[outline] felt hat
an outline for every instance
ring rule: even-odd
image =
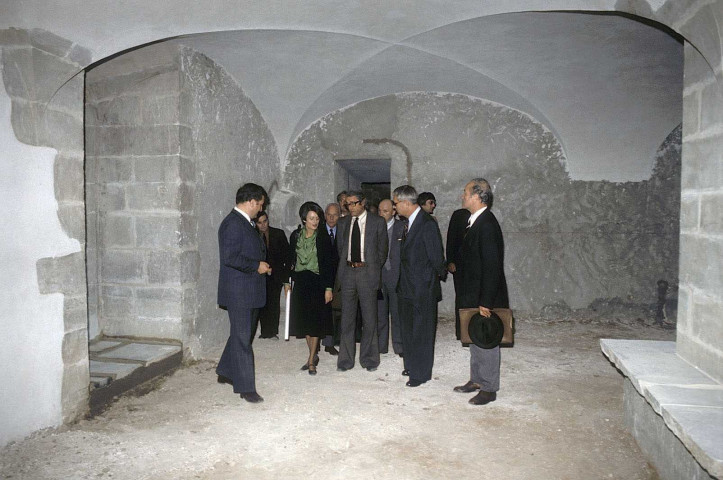
[[[485,317],[478,313],[475,313],[470,320],[468,329],[470,338],[474,344],[483,349],[490,349],[499,345],[504,335],[504,326],[502,320],[495,312],[491,311],[491,317]]]

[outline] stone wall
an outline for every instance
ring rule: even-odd
[[[84,82],[81,66],[90,61],[90,53],[72,42],[42,30],[0,29],[0,53],[4,89],[0,88],[2,139],[0,197],[4,206],[2,215],[3,233],[0,237],[0,259],[4,272],[0,285],[0,361],[5,367],[0,375],[0,445],[37,429],[76,419],[86,411],[89,382],[86,311],[84,196],[83,179],[83,114],[82,105]]]
[[[697,49],[686,42],[685,53],[682,194],[680,239],[680,307],[678,316],[677,345],[678,354],[719,381],[723,381],[723,125],[723,74],[721,70],[721,36],[712,21],[723,22],[723,6],[720,2],[715,5],[703,6],[680,29],[693,35],[705,34],[705,41],[701,43],[709,65]]]
[[[667,139],[662,139],[653,175],[649,181],[620,183],[571,181],[565,167],[563,150],[553,135],[531,117],[509,108],[462,95],[425,93],[407,93],[365,101],[329,115],[307,128],[292,145],[284,178],[285,188],[291,191],[285,226],[296,225],[295,207],[309,199],[324,204],[335,199],[335,159],[362,158],[391,158],[391,187],[409,182],[420,191],[433,191],[439,204],[435,213],[444,237],[451,213],[460,206],[460,195],[467,180],[484,175],[493,185],[495,192],[494,209],[505,234],[507,275],[513,309],[538,312],[548,306],[557,309],[582,308],[607,302],[652,305],[657,301],[656,282],[661,279],[670,282],[673,311],[676,299],[680,173],[680,128],[673,131]],[[454,296],[451,282],[446,283],[441,312],[452,313]],[[650,159],[629,159],[646,163]]]
[[[184,133],[179,123],[180,79],[177,48],[161,44],[135,51],[108,62],[88,72],[86,98],[86,167],[88,239],[89,304],[91,335],[129,336],[183,340],[188,332],[184,325],[193,324],[193,319],[187,318],[184,306],[196,280],[198,254],[194,238],[196,226],[191,214],[194,188],[193,166],[181,153],[181,140]]]
[[[193,340],[199,348],[198,355],[205,356],[222,346],[228,336],[229,326],[226,312],[217,307],[217,290],[219,265],[217,231],[221,222],[234,206],[236,191],[242,183],[253,182],[271,190],[279,175],[279,159],[274,139],[263,118],[235,80],[209,58],[188,49],[183,49],[180,58],[181,79],[180,112],[182,158],[191,160],[196,177],[191,216],[197,228],[192,237],[199,248],[194,273],[198,277],[197,289],[189,295],[184,310],[188,309],[190,317],[196,318]]]

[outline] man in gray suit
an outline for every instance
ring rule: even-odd
[[[391,317],[392,345],[394,353],[403,356],[403,349],[401,327],[398,312],[398,299],[396,289],[399,278],[400,252],[401,239],[405,220],[396,220],[394,207],[391,199],[384,199],[379,204],[379,214],[386,221],[389,244],[387,259],[382,269],[382,282],[381,289],[382,297],[378,301],[378,329],[380,353],[388,353],[390,315]]]
[[[385,220],[377,215],[369,214],[365,208],[366,199],[361,191],[350,191],[344,201],[350,214],[338,222],[337,246],[339,254],[339,267],[337,273],[341,287],[342,299],[342,313],[340,333],[340,348],[337,365],[339,371],[345,371],[354,367],[356,351],[355,330],[358,304],[362,315],[362,336],[360,346],[360,364],[369,371],[375,371],[379,364],[379,345],[377,333],[377,292],[381,286],[381,269],[387,258],[388,240]]]

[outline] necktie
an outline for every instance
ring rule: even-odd
[[[360,228],[358,224],[358,217],[354,217],[354,220],[352,228],[351,243],[351,262],[361,262],[361,237]]]
[[[408,224],[405,223],[403,230],[402,237],[402,241],[405,241],[407,236],[408,230]]]
[[[335,230],[331,229],[329,230],[329,234],[331,241],[332,246],[335,246],[335,240],[334,231]]]

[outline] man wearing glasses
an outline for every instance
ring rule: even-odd
[[[387,258],[388,242],[386,223],[382,217],[368,213],[365,208],[366,201],[363,193],[359,191],[349,191],[346,196],[345,205],[350,214],[340,219],[338,224],[337,247],[339,254],[339,267],[337,273],[341,287],[342,301],[342,309],[340,335],[340,347],[337,365],[339,371],[345,371],[354,367],[356,351],[355,332],[358,305],[361,309],[362,321],[362,332],[359,361],[362,367],[370,371],[375,371],[380,363],[379,346],[377,335],[377,292],[381,286],[381,270]]]

